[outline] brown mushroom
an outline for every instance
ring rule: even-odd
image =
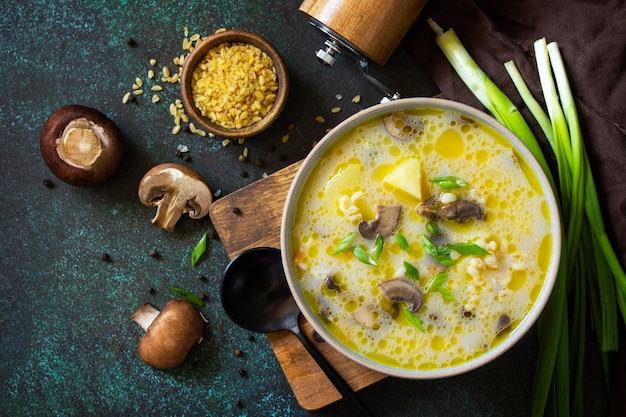
[[[193,347],[201,342],[203,337],[204,320],[199,311],[189,302],[181,299],[175,299],[168,302],[161,312],[147,303],[141,306],[132,316],[132,320],[138,323],[146,332],[139,344],[138,349],[139,356],[147,364],[158,369],[169,369],[177,366],[183,362]]]
[[[111,176],[118,168],[122,159],[123,150],[122,135],[116,124],[98,110],[80,105],[68,105],[60,108],[51,115],[45,123],[40,136],[40,151],[45,162],[53,173],[60,179],[70,184],[80,186],[95,185],[103,182]]]
[[[408,310],[413,313],[419,311],[423,304],[423,295],[421,290],[416,286],[404,279],[400,278],[395,278],[379,283],[377,287],[384,298],[393,303],[406,303]]]
[[[401,205],[377,205],[376,207],[377,215],[375,219],[368,221],[361,221],[358,226],[359,233],[365,238],[371,240],[375,239],[378,234],[384,237],[391,235],[397,227],[399,222],[401,211]]]
[[[396,111],[387,116],[383,120],[383,125],[389,134],[396,139],[403,141],[411,140],[417,137],[420,131],[424,130],[423,122],[420,120],[409,116],[405,113],[401,111]]]
[[[467,221],[471,218],[478,220],[482,220],[484,217],[484,212],[482,208],[475,203],[468,200],[459,200],[443,207],[439,213],[439,217],[445,220],[455,221],[459,223],[463,223]]]
[[[436,198],[433,195],[426,200],[421,203],[416,207],[416,211],[418,215],[427,219],[427,220],[434,221],[439,218],[439,207],[437,204]]]
[[[138,195],[141,203],[149,207],[157,206],[156,216],[151,220],[152,224],[172,232],[180,217],[185,213],[189,213],[189,218],[198,219],[208,214],[213,197],[210,189],[207,183],[198,173],[183,165],[171,163],[165,163],[152,168],[141,179],[138,191]]]

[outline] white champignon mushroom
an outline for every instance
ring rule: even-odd
[[[204,320],[199,311],[190,303],[184,300],[175,299],[168,302],[161,312],[149,304],[142,305],[132,316],[132,320],[138,323],[146,332],[139,344],[138,351],[140,358],[147,364],[158,369],[169,369],[177,366],[183,362],[193,347],[201,342],[203,337]]]
[[[140,182],[138,193],[141,203],[149,207],[156,206],[157,210],[155,217],[151,220],[152,224],[172,232],[177,222],[184,213],[188,213],[190,218],[197,219],[207,216],[213,198],[211,190],[205,180],[197,173],[184,165],[171,163],[165,163],[154,167],[147,172]]]

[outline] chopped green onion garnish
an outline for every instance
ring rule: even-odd
[[[196,245],[192,251],[191,256],[191,266],[195,266],[201,257],[205,252],[206,251],[207,233],[204,233],[202,237]]]
[[[384,241],[383,237],[379,234],[376,236],[375,245],[375,251],[373,257],[376,261],[377,260],[379,259],[383,249],[384,245]]]
[[[419,281],[420,277],[420,275],[418,269],[407,261],[404,261],[404,265],[407,276],[414,280]]]
[[[347,235],[346,235],[335,249],[332,254],[334,255],[344,251],[352,246],[357,235],[357,233],[356,232],[352,232]]]
[[[402,234],[398,233],[395,234],[396,241],[399,246],[402,250],[408,251],[410,249],[410,245],[408,243],[406,239]]]
[[[377,266],[377,263],[375,259],[369,254],[367,250],[363,249],[361,246],[357,245],[350,247],[350,249],[353,254],[358,260],[362,262],[373,266]]]
[[[434,236],[438,234],[438,225],[435,223],[434,223],[431,222],[427,223],[426,227],[430,235]]]
[[[200,297],[193,293],[184,289],[175,287],[170,287],[170,291],[174,294],[195,305],[200,307],[204,307],[205,305],[204,301]]]
[[[447,245],[447,247],[460,253],[464,255],[476,255],[474,256],[483,255],[489,255],[490,253],[481,247],[475,244],[471,243],[460,243],[454,244]]]
[[[410,323],[420,331],[425,333],[425,330],[422,322],[418,317],[413,314],[406,308],[402,308],[402,311],[404,316],[407,320]]]
[[[436,184],[442,188],[447,189],[461,188],[467,186],[467,182],[457,177],[453,176],[444,176],[440,177],[430,178],[429,181]]]

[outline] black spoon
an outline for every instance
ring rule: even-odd
[[[358,416],[369,417],[374,416],[347,383],[301,331],[298,322],[300,312],[287,283],[281,261],[280,249],[262,247],[250,249],[241,253],[230,262],[224,271],[221,287],[221,298],[224,309],[231,320],[241,327],[257,333],[269,333],[281,330],[288,330],[295,334],[341,395],[350,402]]]

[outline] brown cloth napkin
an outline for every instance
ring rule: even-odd
[[[626,2],[619,0],[431,0],[427,5],[405,38],[405,45],[421,66],[428,71],[443,94],[448,98],[485,110],[455,73],[435,42],[435,35],[426,22],[426,18],[432,18],[445,30],[453,28],[469,52],[480,66],[520,109],[540,142],[546,155],[551,155],[550,147],[517,93],[503,66],[508,59],[514,61],[537,99],[543,103],[534,57],[533,42],[543,37],[558,43],[566,66],[576,103],[584,139],[605,217],[607,232],[622,264],[626,268]],[[615,379],[612,386],[609,404],[611,416],[626,416],[626,348],[622,342],[619,355],[613,363]],[[548,157],[551,168],[555,169],[553,157]]]

